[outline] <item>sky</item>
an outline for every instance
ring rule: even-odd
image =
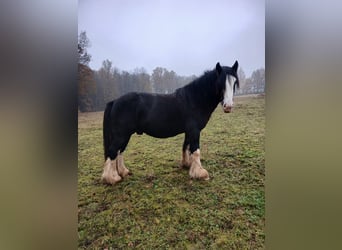
[[[97,70],[101,67],[103,61],[107,59],[111,61],[116,68],[130,72],[137,68],[144,67],[150,75],[155,67],[163,67],[169,70],[173,70],[179,75],[185,76],[202,74],[206,70],[213,69],[218,61],[221,65],[230,66],[237,60],[248,78],[254,70],[265,67],[265,2],[260,0],[241,0],[237,1],[223,0],[131,0],[80,0],[78,8],[78,33],[85,30],[91,43],[88,52],[93,57],[89,65],[92,69]]]

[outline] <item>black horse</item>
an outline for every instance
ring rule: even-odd
[[[221,101],[224,112],[229,113],[232,111],[233,103],[233,94],[235,90],[235,86],[239,87],[239,82],[237,72],[238,64],[237,60],[232,67],[221,66],[218,62],[214,70],[205,72],[202,76],[196,79],[184,87],[177,89],[174,93],[170,94],[129,93],[107,104],[104,114],[103,127],[104,149],[105,162],[102,177],[102,181],[110,184],[114,184],[130,173],[124,164],[122,155],[133,133],[141,134],[145,133],[151,136],[159,138],[165,138],[174,136],[181,133],[185,133],[185,137],[183,145],[183,154],[182,165],[191,169],[189,173],[191,178],[203,179],[208,180],[209,178],[208,172],[201,166],[200,157],[200,132],[206,125],[212,113]]]

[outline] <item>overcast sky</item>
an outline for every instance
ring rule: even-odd
[[[150,73],[158,66],[173,70],[179,75],[201,75],[205,70],[214,68],[217,61],[224,65],[231,66],[237,59],[248,77],[254,70],[265,66],[265,2],[258,0],[233,0],[158,0],[80,0],[78,11],[78,26],[79,32],[86,31],[92,46],[87,50],[92,56],[92,60],[89,64],[91,68],[96,70],[100,68],[103,60],[108,59],[113,62],[113,65],[121,70],[131,71],[138,67],[144,67]]]

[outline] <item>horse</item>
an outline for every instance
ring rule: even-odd
[[[200,159],[200,132],[205,127],[217,105],[221,103],[224,113],[231,113],[233,108],[233,96],[236,86],[239,88],[239,80],[237,72],[238,66],[238,60],[231,67],[223,66],[218,62],[213,70],[207,71],[201,76],[183,87],[176,89],[174,93],[170,94],[157,94],[132,92],[124,95],[106,104],[103,120],[103,130],[104,156],[105,160],[103,173],[101,177],[102,182],[113,185],[131,173],[124,165],[123,154],[132,134],[136,133],[140,135],[144,133],[153,137],[160,138],[166,138],[175,136],[182,133],[185,133],[184,141],[182,149],[182,157],[181,166],[189,169],[189,174],[191,179],[209,180],[209,173],[202,167]]]

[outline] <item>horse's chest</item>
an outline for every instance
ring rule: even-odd
[[[210,118],[210,116],[204,115],[197,115],[195,116],[189,116],[187,120],[188,127],[192,127],[194,126],[201,130],[206,126]]]

